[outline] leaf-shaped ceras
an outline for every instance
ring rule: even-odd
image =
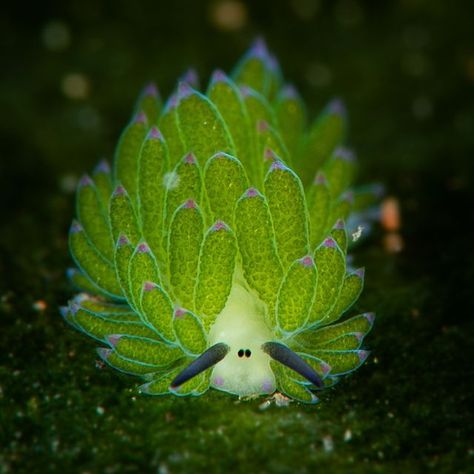
[[[76,267],[67,271],[72,283],[81,290],[60,312],[71,326],[103,344],[97,353],[112,368],[145,379],[139,391],[151,395],[201,395],[210,387],[242,396],[268,394],[278,390],[299,401],[313,403],[319,400],[315,392],[335,383],[342,376],[359,367],[369,353],[360,346],[373,324],[373,313],[345,317],[363,289],[364,269],[355,270],[346,265],[347,250],[351,248],[350,234],[360,218],[375,214],[367,207],[377,205],[380,187],[351,188],[356,164],[353,153],[344,145],[348,118],[341,100],[333,100],[307,128],[304,103],[293,86],[285,82],[277,62],[260,39],[245,55],[230,75],[215,70],[205,93],[197,90],[196,74],[185,73],[163,107],[156,86],[148,84],[137,100],[132,118],[119,139],[112,168],[102,161],[93,173],[82,178],[77,190],[77,215],[70,229],[69,246]]]

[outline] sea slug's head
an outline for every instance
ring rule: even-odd
[[[215,367],[211,376],[211,384],[218,389],[240,395],[250,395],[260,393],[272,393],[275,389],[275,379],[270,366],[270,357],[262,350],[262,345],[273,338],[272,333],[266,325],[262,316],[262,309],[260,301],[241,286],[235,286],[225,307],[211,329],[210,336],[211,343],[224,343],[228,348],[228,353]]]
[[[295,371],[317,386],[322,386],[322,382],[318,374],[295,353],[282,343],[273,341],[274,335],[264,321],[264,308],[261,301],[254,294],[244,287],[238,284],[233,287],[226,305],[211,328],[209,336],[210,348],[179,374],[173,382],[172,386],[177,387],[199,373],[214,365],[211,377],[211,384],[214,388],[241,396],[248,396],[274,392],[276,388],[276,382],[270,363],[272,359],[279,362]]]

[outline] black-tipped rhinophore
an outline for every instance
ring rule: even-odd
[[[229,346],[224,343],[217,343],[209,348],[177,375],[171,383],[171,388],[176,388],[197,375],[216,364],[225,357],[229,350]]]
[[[314,369],[298,355],[286,346],[277,342],[267,342],[262,345],[262,350],[272,358],[293,370],[321,389],[323,386],[323,381]]]

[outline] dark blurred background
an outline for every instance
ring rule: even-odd
[[[0,73],[0,190],[2,222],[0,232],[0,472],[312,472],[319,467],[330,472],[474,472],[473,378],[472,288],[474,261],[472,249],[474,129],[474,5],[472,1],[409,0],[391,1],[323,0],[257,1],[234,0],[150,2],[76,0],[65,2],[8,3],[0,13],[1,62]],[[171,92],[177,78],[191,65],[198,71],[203,88],[216,66],[228,71],[257,36],[263,36],[280,61],[287,79],[298,87],[314,116],[332,96],[341,96],[348,104],[351,126],[350,142],[360,157],[360,181],[380,180],[401,208],[401,226],[389,235],[380,229],[355,257],[367,267],[367,287],[357,309],[378,311],[377,325],[367,343],[374,353],[365,368],[327,394],[316,408],[293,406],[259,411],[259,401],[243,404],[216,392],[194,400],[135,398],[131,381],[94,367],[94,345],[65,327],[56,310],[73,293],[63,274],[69,264],[66,237],[73,210],[75,181],[101,158],[111,158],[120,131],[128,120],[138,92],[147,81],[155,79],[163,96]]]

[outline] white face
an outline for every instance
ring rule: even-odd
[[[222,342],[228,345],[230,349],[226,356],[214,367],[211,376],[211,384],[214,388],[242,396],[247,396],[256,394],[271,393],[275,391],[275,379],[270,366],[270,358],[261,348],[262,344],[273,339],[272,331],[264,324],[261,302],[243,287],[235,284],[224,309],[218,316],[210,331],[210,346]]]
[[[265,340],[259,338],[255,338],[255,333],[243,331],[236,334],[227,333],[222,335],[218,342],[225,342],[230,348],[228,354],[214,367],[211,377],[211,384],[214,388],[242,396],[246,396],[255,394],[272,393],[275,389],[275,379],[272,371],[270,367],[270,357],[261,349],[261,345],[269,339]]]

